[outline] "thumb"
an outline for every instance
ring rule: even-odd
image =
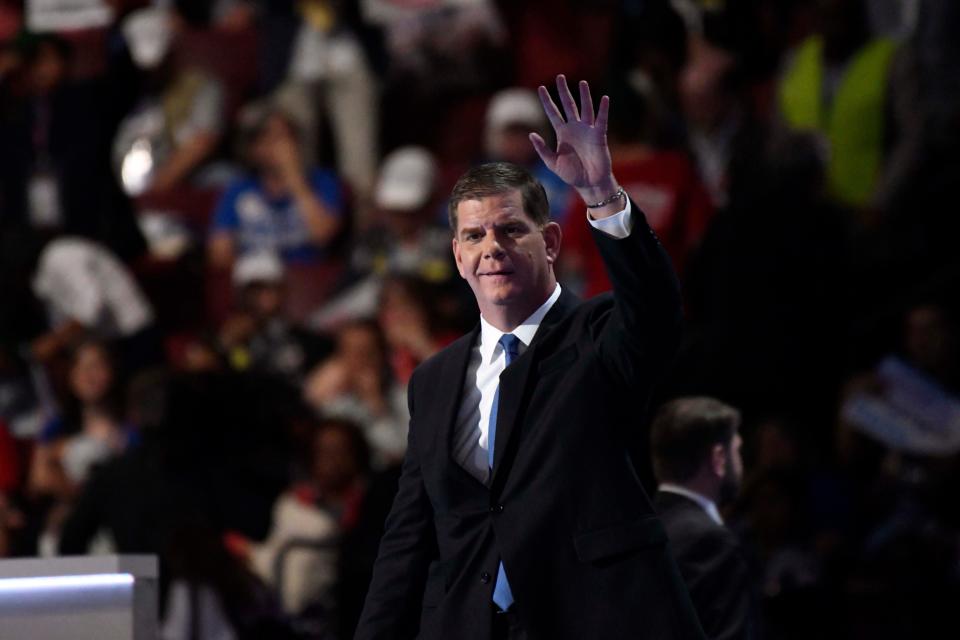
[[[547,167],[551,169],[554,167],[556,157],[556,153],[548,147],[543,138],[538,133],[530,133],[529,138],[534,148]]]

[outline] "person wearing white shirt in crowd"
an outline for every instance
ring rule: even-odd
[[[32,355],[42,362],[48,361],[85,334],[115,343],[128,369],[135,369],[159,360],[159,347],[153,334],[154,310],[127,267],[103,246],[93,241],[78,237],[61,237],[50,241],[40,253],[32,280],[32,292],[45,306],[49,320],[49,331],[34,340],[32,344]]]

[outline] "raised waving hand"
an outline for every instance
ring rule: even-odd
[[[544,86],[539,87],[539,96],[545,112],[554,129],[557,142],[556,149],[551,149],[540,135],[531,132],[530,140],[546,166],[577,191],[587,204],[597,202],[612,196],[619,188],[612,174],[611,158],[606,136],[609,107],[609,96],[602,96],[595,114],[589,86],[586,81],[579,82],[580,110],[567,84],[565,75],[557,75],[557,88],[563,113],[559,109]]]

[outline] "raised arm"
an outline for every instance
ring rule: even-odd
[[[540,100],[556,134],[557,149],[550,149],[539,135],[531,134],[530,139],[545,165],[577,191],[586,204],[593,235],[603,258],[614,289],[614,309],[603,328],[598,348],[601,359],[628,385],[633,385],[657,374],[676,349],[680,335],[681,301],[678,282],[669,258],[640,211],[621,190],[612,170],[612,162],[606,136],[610,97],[602,96],[595,116],[589,85],[582,80],[579,85],[581,105],[579,111],[563,74],[557,77],[557,88],[563,110],[562,114],[544,86],[539,87]]]

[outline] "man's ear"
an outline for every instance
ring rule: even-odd
[[[455,260],[456,267],[461,277],[465,279],[464,269],[463,267],[459,244],[455,236],[452,240],[452,249]]]
[[[727,461],[728,453],[726,448],[721,444],[715,444],[711,450],[710,461],[712,474],[719,478],[724,478],[727,470]]]
[[[562,239],[562,232],[559,224],[552,221],[543,226],[542,231],[546,247],[548,263],[554,264],[558,258]]]

